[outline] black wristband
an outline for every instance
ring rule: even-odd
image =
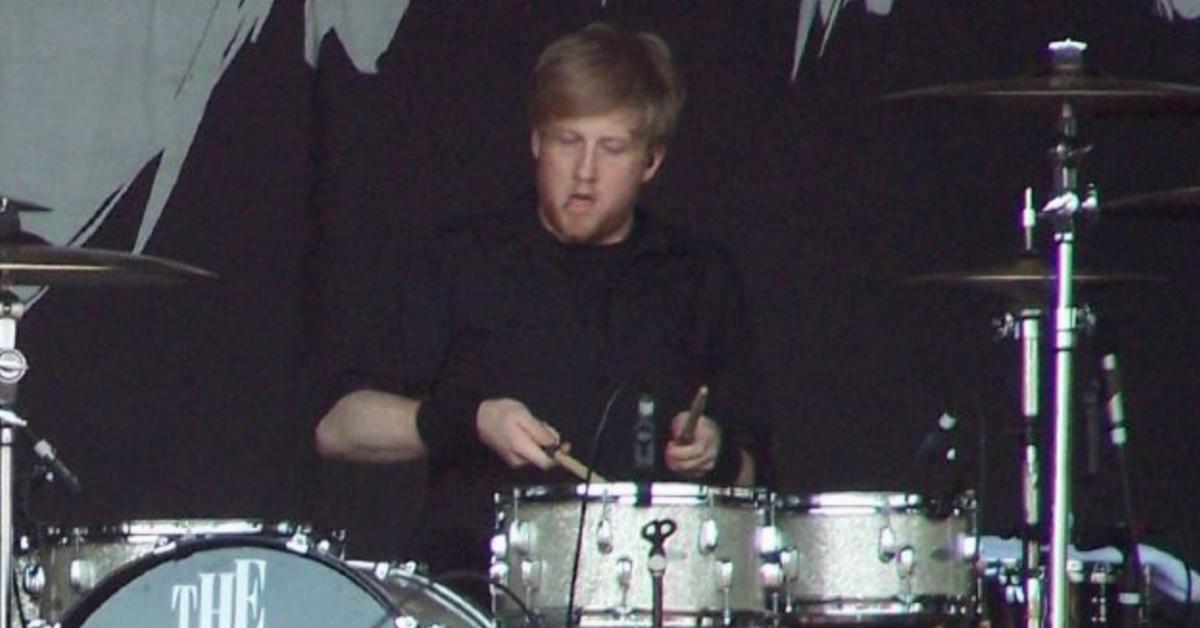
[[[479,406],[483,401],[478,394],[472,394],[452,386],[440,386],[422,400],[416,416],[418,434],[432,456],[440,456],[450,452],[475,447],[478,443],[476,424],[476,417]]]

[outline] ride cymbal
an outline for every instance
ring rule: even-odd
[[[1039,257],[1023,256],[1012,262],[1007,262],[991,267],[974,271],[960,271],[926,274],[907,279],[904,283],[916,285],[936,285],[957,286],[980,289],[1014,299],[1021,302],[1042,301],[1052,293],[1057,281],[1057,270],[1051,268]],[[1161,277],[1131,273],[1099,272],[1078,267],[1074,275],[1077,285],[1083,288],[1110,287],[1164,281]]]

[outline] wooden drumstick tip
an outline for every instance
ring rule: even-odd
[[[581,480],[588,481],[588,474],[589,470],[587,466],[572,456],[560,450],[556,450],[553,454],[553,458],[561,467],[575,475]],[[591,475],[590,481],[596,483],[607,483],[606,479],[593,471]]]
[[[703,414],[705,410],[709,390],[707,385],[701,385],[698,390],[690,405],[684,426],[676,440],[679,444],[688,445],[694,441],[694,435],[699,419]]]

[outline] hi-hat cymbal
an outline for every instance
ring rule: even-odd
[[[976,288],[1014,299],[1019,302],[1042,302],[1052,293],[1057,281],[1057,271],[1051,268],[1039,257],[1022,256],[1014,262],[1008,262],[976,271],[961,271],[927,274],[907,279],[906,283],[918,285],[943,285]],[[1099,272],[1081,268],[1077,268],[1074,274],[1076,284],[1083,288],[1110,287],[1142,283],[1161,282],[1162,278],[1144,274]]]
[[[930,102],[1020,107],[1058,106],[1066,101],[1088,112],[1107,114],[1156,115],[1200,113],[1200,87],[1179,84],[1121,79],[1076,71],[1058,71],[1045,74],[1003,79],[942,85],[916,89],[887,95],[882,100],[887,103]]]
[[[23,286],[145,286],[170,284],[193,280],[217,279],[217,275],[204,269],[179,262],[151,256],[99,249],[62,247],[36,242],[36,236],[28,236],[17,241],[0,242],[0,287]]]
[[[1200,187],[1191,187],[1130,196],[1110,201],[1103,201],[1100,205],[1100,213],[1101,219],[1109,218],[1184,221],[1200,220]]]

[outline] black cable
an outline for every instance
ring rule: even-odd
[[[526,617],[531,627],[540,628],[541,624],[539,618],[521,599],[512,589],[481,574],[468,571],[450,571],[441,574],[430,580],[443,584],[449,584],[455,581],[469,580],[483,582],[490,586],[498,589],[512,601]]]
[[[573,618],[575,596],[581,558],[583,538],[586,522],[586,513],[594,467],[596,463],[600,441],[612,407],[624,386],[622,384],[617,386],[606,402],[599,423],[593,436],[593,440],[587,463],[588,470],[584,480],[583,493],[580,504],[580,512],[573,557],[566,613],[566,624],[568,628],[574,625]]]
[[[19,572],[14,565],[11,582],[10,611],[14,609],[19,620],[19,625],[23,628],[29,627],[29,621],[25,614],[24,608],[21,603],[21,597],[18,582]]]

